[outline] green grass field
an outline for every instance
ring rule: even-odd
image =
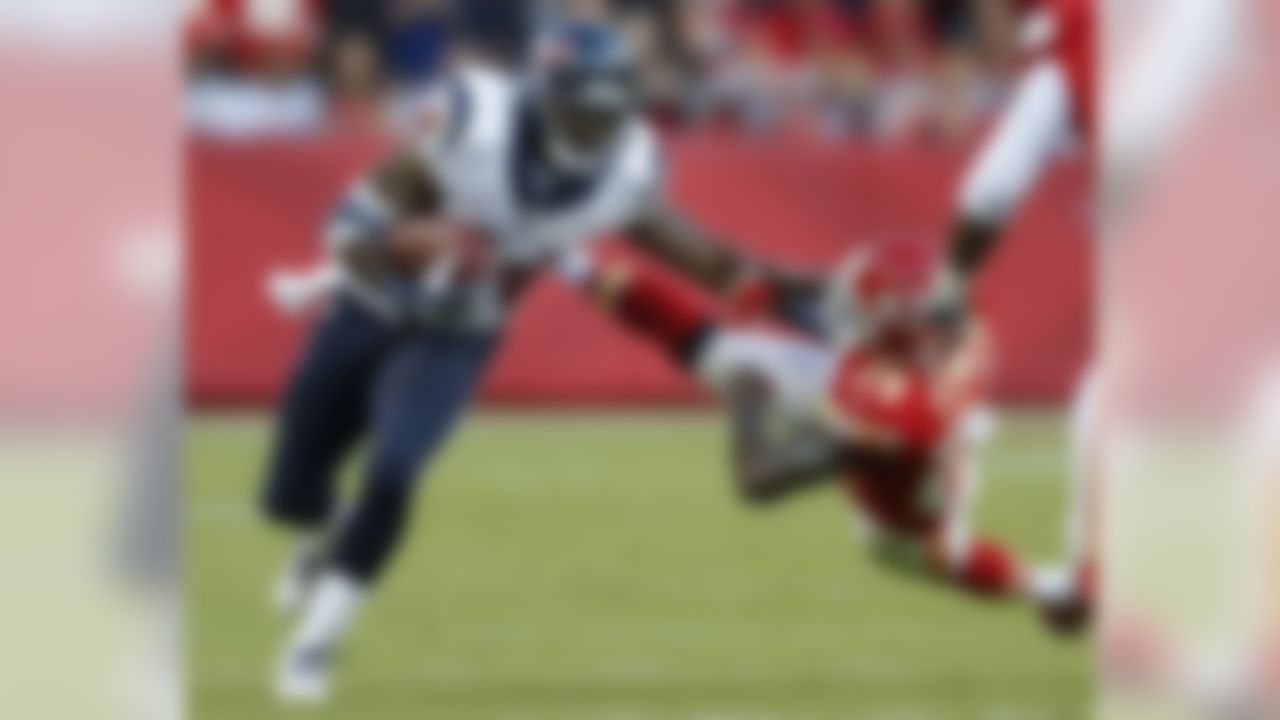
[[[258,521],[253,504],[269,428],[263,418],[220,416],[194,418],[188,431],[187,550],[191,685],[195,720],[255,720],[298,716],[353,720],[502,718],[695,718],[703,720],[786,718],[1077,720],[1086,716],[1088,644],[1048,637],[1024,606],[984,604],[885,570],[859,552],[842,498],[826,489],[766,512],[742,507],[732,498],[725,472],[723,428],[715,416],[700,414],[481,414],[472,418],[432,472],[410,542],[345,652],[332,707],[299,713],[276,708],[267,688],[268,673],[287,624],[267,610],[267,588],[288,543]],[[1060,421],[1054,416],[1008,416],[985,462],[986,483],[976,526],[1010,539],[1031,557],[1052,557],[1058,547],[1064,464]]]

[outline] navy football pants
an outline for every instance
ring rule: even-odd
[[[496,340],[492,335],[431,330],[404,331],[391,328],[351,300],[343,297],[319,323],[287,390],[264,493],[265,510],[271,519],[299,528],[323,529],[334,512],[337,474],[343,459],[361,438],[368,434],[368,458],[357,500],[334,540],[331,559],[340,569],[365,582],[374,582],[398,545],[407,521],[418,475],[445,440],[463,412],[492,355]]]

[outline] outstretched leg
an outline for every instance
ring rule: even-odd
[[[300,530],[319,530],[330,518],[334,504],[334,486],[338,465],[365,428],[367,394],[384,353],[392,345],[392,332],[350,301],[340,301],[317,326],[286,391],[262,496],[263,511],[271,521]]]
[[[299,625],[288,646],[279,671],[278,689],[286,699],[317,700],[327,695],[327,673],[331,657],[358,614],[370,589],[376,584],[402,542],[422,468],[446,440],[462,414],[491,357],[495,342],[493,337],[442,333],[427,333],[402,339],[380,370],[372,394],[372,438],[363,487],[334,544],[330,559],[305,609]]]
[[[339,300],[317,326],[286,391],[261,497],[263,513],[272,522],[297,534],[298,546],[273,588],[273,602],[280,611],[292,611],[299,605],[309,589],[327,545],[326,531],[334,520],[337,473],[341,463],[365,429],[367,416],[367,394],[380,362],[394,340],[391,331],[350,300]]]
[[[691,365],[714,326],[714,317],[709,302],[674,278],[641,265],[615,262],[598,264],[579,276],[576,282],[629,329],[658,344],[682,365]]]

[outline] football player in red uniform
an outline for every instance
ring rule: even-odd
[[[674,281],[636,266],[609,263],[577,276],[626,325],[660,344],[724,401],[732,413],[735,483],[743,498],[754,503],[769,503],[825,481],[839,480],[877,558],[977,595],[1028,598],[1056,616],[1063,614],[1065,594],[1059,574],[1025,567],[1004,543],[968,533],[968,507],[975,485],[972,460],[990,363],[990,351],[980,323],[971,318],[960,331],[938,326],[930,312],[930,292],[941,264],[922,246],[888,243],[857,250],[832,276],[822,305],[830,340],[819,340],[765,319],[724,319]]]

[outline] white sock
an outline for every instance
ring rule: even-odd
[[[290,561],[292,568],[299,569],[318,558],[323,549],[325,542],[324,534],[320,532],[308,531],[298,534]]]
[[[1103,392],[1101,376],[1096,368],[1090,368],[1078,385],[1071,404],[1069,419],[1069,482],[1069,509],[1064,523],[1065,549],[1067,561],[1077,565],[1092,555],[1094,548],[1093,506],[1101,460]]]
[[[1046,566],[1032,569],[1028,575],[1027,586],[1027,593],[1034,600],[1044,603],[1060,603],[1068,601],[1075,597],[1076,591],[1073,575],[1069,568],[1061,566]]]
[[[323,562],[334,537],[345,522],[350,512],[350,508],[344,506],[335,511],[324,525],[316,529],[297,530],[295,544],[290,561],[290,571],[299,575],[306,571],[313,570],[319,563]]]
[[[330,570],[322,575],[308,601],[300,624],[291,644],[293,648],[318,649],[329,649],[337,645],[346,634],[364,602],[367,590],[361,583],[339,572]]]

